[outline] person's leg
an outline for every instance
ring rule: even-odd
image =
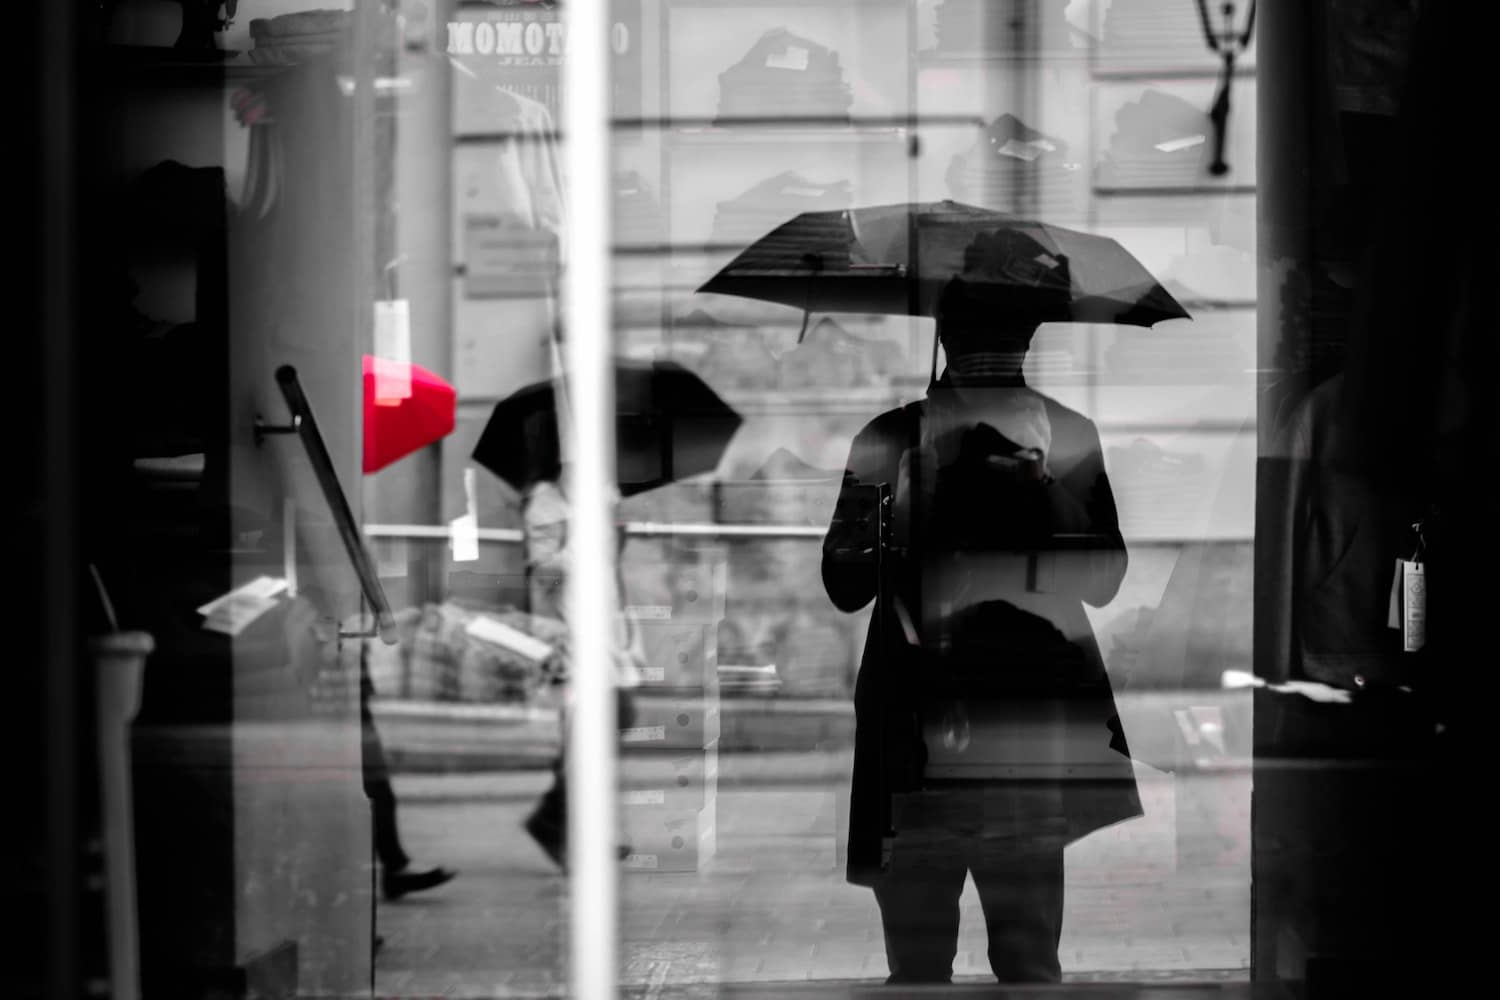
[[[958,835],[935,826],[926,826],[915,809],[907,809],[901,831],[895,842],[889,867],[874,889],[880,910],[889,969],[888,983],[946,983],[951,981],[959,931],[959,901],[967,874]]]
[[[398,872],[409,866],[410,860],[400,841],[396,815],[397,808],[395,796],[389,778],[389,770],[378,733],[375,728],[367,697],[361,697],[362,774],[364,790],[371,804],[374,846],[378,862],[384,872]]]
[[[368,703],[371,689],[365,680],[361,693],[362,774],[364,789],[371,804],[374,848],[381,869],[382,889],[386,897],[393,900],[410,893],[442,885],[454,877],[454,872],[438,867],[417,871],[411,870],[411,859],[404,850],[399,835],[396,798],[389,777],[389,769]]]
[[[989,961],[994,974],[1001,983],[1048,983],[1061,981],[1059,950],[1063,918],[1064,882],[1064,858],[1062,845],[1017,845],[1011,841],[978,841],[978,849],[969,857],[986,923]]]

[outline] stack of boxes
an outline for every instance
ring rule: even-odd
[[[693,872],[712,860],[716,846],[716,801],[720,715],[716,634],[726,611],[727,553],[722,547],[673,547],[667,568],[666,604],[628,606],[644,660],[633,725],[621,731],[621,808],[632,852],[625,860],[626,870],[654,872]]]

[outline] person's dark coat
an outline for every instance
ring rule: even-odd
[[[929,755],[923,734],[924,721],[947,696],[983,705],[1020,698],[1050,704],[1050,746],[1041,749],[1060,764],[1046,779],[1028,781],[1010,835],[1057,833],[1066,843],[1142,812],[1129,756],[1100,653],[1082,604],[1102,607],[1114,599],[1128,562],[1096,428],[1089,419],[1038,393],[1052,427],[1046,483],[985,478],[990,467],[966,454],[987,436],[1002,447],[1007,439],[984,426],[934,439],[938,472],[926,512],[917,514],[911,553],[886,560],[885,604],[873,614],[855,690],[856,731],[848,842],[847,878],[857,884],[873,884],[883,868],[884,839],[891,828],[891,795],[940,784],[924,773]],[[945,428],[964,425],[965,404],[945,378],[921,401],[876,417],[854,439],[836,512],[824,541],[822,577],[833,604],[847,612],[859,611],[877,597],[877,563],[867,502],[874,484],[897,485],[902,455],[941,419]],[[988,558],[1024,567],[1009,585],[981,569],[983,585],[943,621],[941,650],[912,644],[893,606],[898,597],[919,633],[924,585],[931,605],[935,573],[962,590]],[[987,788],[1008,784],[997,777],[979,783]]]

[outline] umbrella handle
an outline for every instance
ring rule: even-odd
[[[824,265],[824,260],[820,254],[808,253],[803,255],[802,260],[810,266],[811,271],[805,288],[804,307],[804,314],[797,340],[798,345],[802,344],[808,329],[810,319],[814,280],[816,276],[822,272]]]

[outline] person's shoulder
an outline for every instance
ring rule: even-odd
[[[857,434],[858,439],[869,440],[902,439],[909,434],[911,423],[921,418],[922,410],[922,401],[916,401],[886,411],[876,416],[866,423]]]
[[[1042,400],[1046,408],[1048,420],[1052,428],[1054,437],[1065,434],[1078,435],[1092,435],[1098,433],[1094,421],[1081,412],[1071,408],[1044,393],[1036,392],[1037,396]]]

